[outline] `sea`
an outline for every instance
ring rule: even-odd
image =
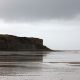
[[[65,51],[58,51],[54,52],[48,51],[0,51],[0,80],[80,80],[80,51],[78,50],[67,50]]]

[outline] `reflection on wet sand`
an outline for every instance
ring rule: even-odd
[[[0,62],[12,62],[21,61],[19,62],[24,61],[43,61],[43,56],[44,56],[50,52],[39,51],[33,52],[26,51],[22,51],[18,52],[20,51],[16,52],[12,52],[8,51],[10,52],[0,52]]]
[[[53,53],[49,52],[0,52],[1,53],[0,56],[1,54],[0,58],[1,62],[0,60],[0,79],[3,80],[80,80],[80,65],[79,67],[80,62],[79,61],[80,57],[78,59],[78,57],[80,54],[74,54],[70,53],[72,54],[58,53],[60,54],[56,53],[52,52]],[[44,57],[48,55],[50,57]],[[76,61],[74,58],[72,57],[76,57]],[[75,61],[70,61],[73,59]],[[64,61],[64,62],[62,61],[63,59]],[[46,61],[43,60],[45,59]],[[77,66],[74,65],[79,65]],[[65,57],[67,56],[67,58]],[[68,58],[69,57],[71,58]],[[65,59],[66,58],[66,61]]]

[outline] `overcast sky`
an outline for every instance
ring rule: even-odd
[[[52,49],[71,49],[80,50],[80,0],[0,0],[0,33],[3,34],[11,34],[19,36],[34,37],[38,37],[44,39],[44,45],[46,45]]]

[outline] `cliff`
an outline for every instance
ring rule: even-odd
[[[50,51],[50,49],[43,45],[43,40],[38,38],[34,38],[30,37],[32,38],[24,37],[20,37],[12,35],[6,35],[0,34],[0,50],[3,51],[25,51],[30,50],[37,51],[35,50],[40,51]]]

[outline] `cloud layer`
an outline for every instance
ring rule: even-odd
[[[79,15],[80,15],[80,0],[0,0],[0,18],[7,20],[24,20],[22,21],[27,20],[27,21],[31,20],[37,20],[52,19],[68,19],[73,18]]]

